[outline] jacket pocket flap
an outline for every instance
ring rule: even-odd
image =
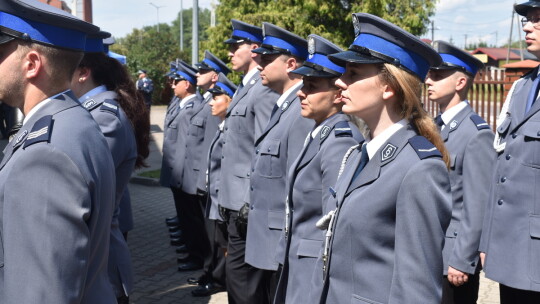
[[[199,127],[203,127],[204,125],[204,121],[206,121],[202,118],[196,117],[191,120],[191,124],[195,125]]]
[[[532,214],[529,216],[530,230],[530,235],[531,237],[540,239],[540,215],[538,214]]]
[[[522,126],[524,136],[531,138],[535,138],[536,139],[540,138],[540,122],[529,122],[525,124]]]
[[[238,105],[232,109],[230,113],[231,116],[245,116],[247,111],[247,105]]]
[[[261,147],[260,153],[274,156],[278,156],[279,155],[280,141],[275,139],[271,139],[264,141],[264,142]]]
[[[453,238],[455,238],[458,234],[458,230],[459,222],[457,222],[451,221],[451,222],[447,229],[446,233],[446,237]]]
[[[284,212],[282,211],[270,211],[272,210],[268,211],[268,226],[270,229],[274,229],[281,230],[284,228],[285,216]]]
[[[298,256],[301,256],[317,258],[319,255],[321,251],[322,247],[322,242],[323,241],[319,240],[301,239],[299,245],[297,253]]]

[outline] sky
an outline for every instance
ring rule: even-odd
[[[436,7],[436,14],[430,19],[434,21],[434,39],[439,40],[451,41],[459,47],[463,47],[466,40],[467,44],[482,42],[487,42],[489,46],[495,44],[500,46],[508,42],[512,20],[512,15],[514,0],[439,0]],[[184,9],[192,7],[193,1],[188,0],[93,0],[93,13],[94,23],[103,29],[110,32],[117,38],[123,37],[131,32],[133,28],[139,28],[157,23],[158,19],[157,13],[159,12],[159,23],[170,23],[175,19],[179,11],[182,1]],[[514,15],[512,39],[514,41],[524,37],[521,31],[521,25],[517,26],[517,19]],[[218,0],[199,0],[199,7],[210,8],[212,2],[217,4]],[[431,31],[421,37],[431,39]],[[152,3],[161,8],[157,9],[149,3]]]

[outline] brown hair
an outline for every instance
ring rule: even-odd
[[[425,137],[434,144],[436,148],[440,151],[448,168],[449,166],[449,155],[443,141],[433,120],[423,108],[421,104],[421,94],[422,84],[417,77],[391,64],[380,64],[380,72],[379,76],[382,82],[390,86],[394,91],[395,95],[400,102],[401,117],[408,119],[419,134]]]
[[[147,166],[144,160],[149,156],[150,125],[149,112],[144,102],[143,96],[137,91],[134,83],[124,66],[119,63],[116,59],[109,57],[103,53],[90,53],[85,55],[78,67],[83,67],[91,69],[92,80],[97,84],[106,86],[108,90],[113,91],[117,93],[117,101],[126,114],[131,123],[134,130],[137,148],[137,159],[135,164],[135,168]]]

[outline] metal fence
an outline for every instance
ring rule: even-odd
[[[468,97],[469,103],[478,114],[485,119],[488,124],[495,130],[496,120],[499,114],[505,98],[505,74],[500,72],[494,73],[489,70],[482,70],[476,76],[472,87],[469,92]],[[424,86],[424,89],[422,93],[422,99],[425,110],[434,117],[439,113],[437,104],[429,100],[427,94],[427,86]]]

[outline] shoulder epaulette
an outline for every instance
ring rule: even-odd
[[[24,149],[29,146],[36,143],[43,142],[49,142],[51,135],[53,123],[52,115],[48,115],[41,118],[33,125],[32,130],[28,134],[24,143],[23,148]]]
[[[490,127],[486,121],[483,118],[476,114],[474,114],[470,116],[470,118],[476,126],[478,130],[489,129]]]
[[[100,108],[100,111],[105,112],[109,112],[117,116],[119,115],[119,106],[116,100],[112,99],[106,99],[102,104]]]
[[[424,137],[422,136],[415,136],[409,139],[409,143],[415,151],[420,159],[423,159],[433,157],[442,157],[442,155],[438,149],[429,141]]]
[[[82,103],[82,106],[89,111],[91,111],[98,107],[100,104],[101,103],[93,99],[89,99]]]
[[[351,128],[348,122],[346,121],[341,121],[337,123],[336,123],[334,128],[334,132],[336,137],[351,137],[353,136]]]

